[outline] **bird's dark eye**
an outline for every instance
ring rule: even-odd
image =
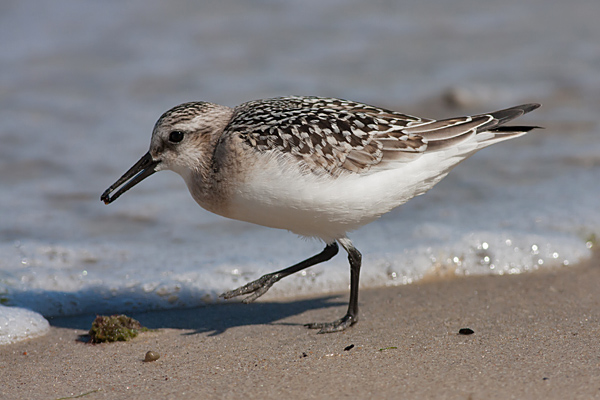
[[[182,141],[184,136],[184,132],[180,131],[172,131],[169,135],[169,141],[173,143],[177,143]]]

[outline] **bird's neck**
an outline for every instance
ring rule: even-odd
[[[202,144],[202,154],[197,161],[195,168],[182,175],[193,197],[200,206],[212,212],[223,215],[227,203],[222,200],[228,198],[227,194],[229,189],[228,182],[223,179],[223,168],[229,164],[237,160],[230,160],[231,156],[225,153],[223,149],[230,138],[224,136],[227,126],[233,114],[234,109],[220,105],[219,108],[211,113],[215,120],[207,121],[207,125],[212,126],[212,131]]]

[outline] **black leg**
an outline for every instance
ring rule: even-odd
[[[327,261],[337,254],[338,250],[337,242],[333,242],[326,245],[322,252],[299,263],[276,272],[264,275],[258,279],[234,290],[223,293],[220,297],[227,299],[246,294],[253,293],[242,301],[245,303],[250,303],[268,291],[274,283],[287,276],[314,265]],[[360,260],[359,267],[360,269]]]
[[[314,323],[306,324],[305,326],[311,329],[320,329],[319,333],[328,333],[341,331],[346,329],[354,324],[358,321],[358,303],[359,281],[362,256],[360,252],[355,248],[349,239],[345,238],[338,240],[348,253],[348,259],[350,264],[351,286],[348,310],[345,316],[335,321],[327,323]]]

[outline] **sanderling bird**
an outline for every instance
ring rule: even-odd
[[[108,204],[147,177],[160,170],[171,170],[181,175],[195,201],[207,210],[225,217],[290,231],[302,236],[320,238],[326,245],[322,252],[290,267],[266,275],[237,289],[221,294],[226,299],[249,294],[243,301],[248,303],[263,295],[276,282],[289,275],[332,258],[338,251],[338,243],[347,251],[350,267],[350,297],[347,313],[340,319],[327,323],[310,323],[306,327],[320,329],[320,333],[342,331],[357,322],[359,281],[362,256],[349,239],[347,233],[373,221],[382,215],[430,189],[460,162],[478,150],[494,143],[521,136],[536,126],[502,126],[507,122],[537,108],[540,104],[525,104],[486,114],[438,120],[420,118],[373,106],[335,98],[293,96],[251,101],[232,108],[206,102],[190,102],[179,105],[164,113],[154,125],[150,149],[138,162],[102,194],[101,200]]]

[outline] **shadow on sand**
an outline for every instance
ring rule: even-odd
[[[310,310],[342,306],[347,306],[347,302],[343,300],[335,300],[340,296],[327,296],[324,297],[286,302],[263,302],[247,304],[238,303],[212,305],[187,309],[178,309],[143,312],[131,312],[126,314],[140,321],[142,325],[152,329],[168,328],[194,330],[185,334],[207,333],[211,336],[221,334],[230,328],[249,325],[277,324],[278,321],[294,315],[298,315]],[[85,330],[89,329],[96,315],[85,314],[77,316],[49,318],[50,324],[57,327]],[[298,324],[284,323],[280,324],[300,325],[304,323],[313,322],[308,320]]]

